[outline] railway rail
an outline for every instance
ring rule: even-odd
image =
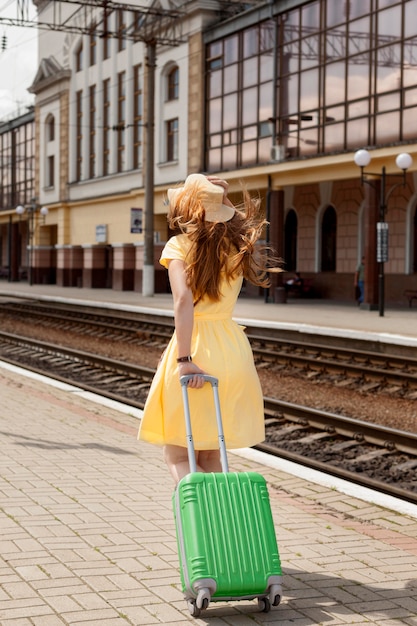
[[[342,416],[319,411],[265,397],[266,443],[257,447],[270,454],[289,459],[417,504],[417,435],[389,428],[377,426]],[[0,333],[0,359],[19,366],[35,371],[138,408],[142,408],[155,370],[90,354],[6,333]]]
[[[394,353],[394,346],[390,352],[378,352],[372,344],[355,341],[348,345],[347,340],[330,345],[302,336],[291,338],[291,333],[286,332],[285,337],[278,331],[247,327],[246,333],[251,343],[257,367],[271,368],[275,371],[284,370],[294,376],[342,384],[346,388],[376,393],[388,393],[392,396],[417,400],[417,359],[412,351],[403,346],[400,354]],[[105,339],[113,339],[138,345],[156,345],[163,349],[171,336],[173,329],[172,317],[140,313],[131,314],[114,310],[106,313],[100,308],[55,303],[17,300],[0,303],[0,316],[38,324],[46,327],[75,332]]]

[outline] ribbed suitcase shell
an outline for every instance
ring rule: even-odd
[[[201,608],[206,608],[211,600],[222,600],[263,599],[263,610],[268,611],[271,605],[279,604],[282,592],[281,587],[282,573],[267,485],[263,476],[255,472],[229,473],[218,392],[218,379],[205,375],[206,381],[211,383],[214,396],[215,415],[218,428],[220,453],[223,472],[215,473],[196,472],[196,464],[189,408],[187,385],[190,376],[181,377],[187,436],[187,444],[191,473],[182,478],[173,493],[173,505],[176,527],[183,591],[192,615],[198,616]]]
[[[190,474],[182,479],[173,496],[183,590],[186,598],[196,597],[202,586],[211,588],[212,600],[250,599],[267,595],[272,585],[280,585],[282,573],[266,481],[260,474],[253,472],[234,473]]]

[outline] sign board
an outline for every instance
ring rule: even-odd
[[[143,231],[143,209],[139,208],[131,208],[130,231],[132,233],[141,234]]]
[[[377,259],[376,259],[378,263],[384,263],[388,261],[388,234],[389,234],[387,222],[378,222],[377,225]]]
[[[96,243],[106,243],[107,241],[107,224],[99,224],[101,225],[96,225]]]

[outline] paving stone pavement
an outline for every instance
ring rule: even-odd
[[[71,387],[65,390],[0,366],[0,626],[109,626],[165,624],[179,626],[191,623],[214,626],[286,625],[305,626],[320,624],[328,626],[417,624],[417,518],[386,509],[233,454],[229,458],[232,471],[254,469],[264,474],[268,480],[284,574],[284,595],[281,605],[268,613],[259,612],[256,602],[212,603],[199,619],[191,618],[181,593],[171,497],[173,485],[161,457],[160,449],[137,441],[138,418],[90,401]]]

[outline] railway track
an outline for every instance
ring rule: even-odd
[[[323,412],[265,397],[266,441],[259,448],[270,454],[289,459],[417,504],[417,435],[378,426],[338,415]],[[19,366],[35,371],[138,408],[143,408],[154,370],[74,350],[5,333],[0,333],[0,359]]]
[[[372,345],[373,349],[365,342],[353,342],[348,346],[346,340],[333,341],[333,345],[324,344],[302,336],[291,338],[291,333],[262,329],[247,326],[246,333],[251,343],[257,368],[270,368],[274,371],[285,370],[288,374],[320,382],[327,382],[358,391],[389,394],[393,397],[417,399],[417,359],[414,352],[403,346],[400,354],[393,353],[394,347],[389,352],[380,352]],[[112,339],[136,345],[156,346],[163,350],[173,331],[173,322],[171,317],[140,313],[131,314],[121,311],[112,310],[107,313],[98,308],[64,304],[17,300],[0,303],[0,314],[3,319],[8,318],[24,322],[28,320],[42,326],[104,339]]]

